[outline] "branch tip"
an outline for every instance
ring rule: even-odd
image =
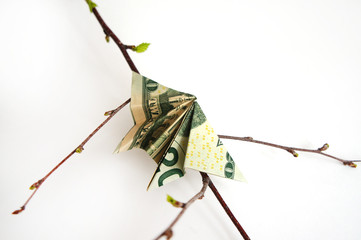
[[[12,212],[13,215],[16,215],[20,213],[25,210],[25,208],[23,205],[21,208]]]
[[[329,148],[329,144],[327,143],[326,143],[320,148],[317,149],[320,151],[325,151]]]
[[[358,165],[351,161],[346,161],[342,163],[345,164],[343,165],[349,166],[353,168],[356,168],[357,166]]]
[[[293,155],[294,157],[298,157],[299,155],[295,150],[291,149],[287,149],[287,151]]]
[[[111,112],[113,113],[101,123],[80,145],[75,149],[71,152],[62,160],[47,174],[41,179],[37,182],[31,185],[29,189],[34,190],[33,192],[20,209],[13,212],[13,214],[17,214],[24,210],[27,205],[37,191],[45,180],[57,169],[74,154],[77,153],[81,153],[84,149],[84,145],[102,128],[114,115],[130,102],[130,98],[127,100],[122,104]],[[96,12],[96,9],[93,10]]]
[[[87,3],[90,11],[92,13],[94,8],[97,7],[97,4],[95,3],[91,0],[86,0]]]

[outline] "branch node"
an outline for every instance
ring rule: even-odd
[[[320,148],[318,148],[318,151],[325,151],[329,148],[329,144],[327,143],[326,143]]]
[[[357,166],[358,165],[351,161],[346,161],[342,163],[345,164],[343,165],[349,166],[353,168],[356,168]]]
[[[29,188],[31,190],[37,189],[42,183],[43,183],[44,179],[41,179],[31,185]]]
[[[78,146],[80,147],[77,147],[75,151],[77,152],[75,153],[80,153],[84,150],[83,146]]]
[[[167,195],[167,202],[168,202],[173,206],[179,208],[184,208],[185,204],[176,200],[172,197],[169,195]]]
[[[293,155],[294,157],[298,157],[299,155],[295,150],[291,149],[287,149],[287,151]]]
[[[136,46],[134,45],[124,45],[125,49],[131,49],[132,50],[136,48]]]
[[[105,111],[104,116],[108,116],[114,113],[114,110],[111,110],[106,112]]]
[[[173,233],[172,229],[168,229],[165,233],[164,231],[164,236],[166,236],[167,240],[170,240],[172,238],[173,234]]]
[[[11,213],[15,215],[16,215],[20,213],[25,210],[25,206],[22,206],[20,209],[16,210],[13,212]]]

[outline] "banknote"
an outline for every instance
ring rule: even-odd
[[[190,108],[192,106],[192,102],[196,99],[193,95],[180,92],[163,86],[152,80],[133,72],[132,83],[131,101],[130,106],[134,123],[135,124],[117,147],[115,152],[118,152],[135,148],[139,148],[143,149],[158,163],[164,152],[179,126],[185,114]]]
[[[159,187],[167,183],[175,180],[185,175],[184,163],[188,144],[189,132],[191,124],[190,124],[192,117],[193,109],[192,105],[189,111],[188,111],[183,120],[180,127],[171,141],[164,157],[159,163],[157,169],[154,174],[148,186],[148,189],[151,189]]]
[[[234,161],[208,121],[198,103],[194,102],[194,107],[190,130],[184,167],[193,169],[226,178],[242,181],[246,181],[243,175],[237,167]]]
[[[195,96],[166,87],[150,79],[133,72],[132,83],[131,102],[130,106],[134,123],[134,125],[116,148],[115,152],[125,151],[134,148],[140,148],[145,150],[154,160],[157,164],[156,170],[148,186],[148,189],[156,188],[182,177],[185,173],[185,168],[189,168],[215,175],[227,178],[241,181],[245,180],[232,158],[212,128],[196,100]]]

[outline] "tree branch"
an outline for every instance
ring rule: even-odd
[[[104,32],[106,36],[110,36],[119,48],[128,64],[131,70],[135,72],[139,73],[139,72],[129,55],[126,49],[131,49],[131,46],[125,45],[123,44],[113,32],[107,25],[104,21],[95,7],[94,7],[92,11],[96,17]]]
[[[115,109],[107,112],[104,115],[108,116],[87,138],[76,148],[70,153],[59,163],[46,175],[35,183],[30,186],[30,190],[35,190],[20,209],[14,211],[12,214],[18,214],[23,211],[25,210],[26,206],[47,178],[58,168],[68,159],[75,153],[80,153],[84,150],[84,146],[101,128],[119,111],[130,102],[130,99],[129,99]]]
[[[201,172],[202,179],[203,185],[200,191],[189,200],[188,202],[179,204],[179,205],[182,209],[181,211],[173,221],[168,227],[168,228],[163,231],[159,236],[154,239],[157,240],[164,236],[168,239],[170,239],[173,235],[172,227],[173,229],[173,227],[179,220],[183,215],[190,205],[194,203],[196,200],[201,199],[204,197],[204,194],[207,188],[207,187],[210,183],[211,182],[209,176],[205,173]]]
[[[237,140],[250,142],[260,144],[277,148],[285,150],[290,153],[295,157],[298,157],[298,153],[295,151],[309,152],[322,155],[336,160],[341,162],[345,165],[356,168],[358,166],[354,163],[356,162],[361,162],[361,160],[345,160],[334,156],[329,154],[324,153],[329,147],[330,146],[326,143],[321,147],[317,149],[308,149],[292,147],[284,146],[267,142],[253,139],[252,137],[240,137],[224,135],[219,135],[218,134],[219,138]]]
[[[30,189],[34,191],[24,204],[20,209],[14,211],[13,214],[18,214],[23,211],[24,211],[27,205],[32,198],[47,178],[59,167],[68,159],[75,153],[80,153],[84,150],[84,146],[104,125],[120,110],[129,103],[130,103],[131,99],[130,98],[117,108],[113,110],[106,112],[104,115],[109,117],[97,127],[82,143],[67,156],[57,165],[44,177],[35,183],[31,185]],[[92,11],[96,17],[104,32],[108,41],[109,35],[119,48],[132,71],[139,73],[139,72],[132,60],[127,52],[127,49],[131,49],[134,47],[131,45],[124,45],[107,25],[104,21],[95,7],[93,7]],[[207,185],[204,184],[202,190],[205,191],[210,179],[207,174],[201,172],[204,183],[206,179]],[[188,207],[184,207],[180,214],[176,219],[171,225],[170,228],[175,224],[184,212]],[[195,199],[192,198],[189,202],[191,201],[193,202],[200,197],[196,198],[201,192],[194,197]],[[220,199],[224,202],[220,195],[216,198],[219,200]],[[212,190],[214,189],[216,190],[215,186],[212,183]]]
[[[212,181],[210,179],[209,184],[209,186],[216,197],[231,220],[241,234],[244,239],[246,240],[250,240],[249,236],[247,234],[236,218],[231,211],[228,206],[223,199],[217,189],[214,185]]]

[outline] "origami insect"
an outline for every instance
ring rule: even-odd
[[[215,175],[227,178],[241,181],[245,181],[245,179],[232,158],[217,135],[214,131],[196,100],[195,96],[166,87],[156,82],[137,73],[133,72],[132,80],[131,99],[130,107],[135,124],[119,144],[115,151],[118,152],[138,148],[144,149],[154,160],[158,166],[147,188],[152,189],[163,185],[179,178],[185,174],[185,168],[193,169]]]

